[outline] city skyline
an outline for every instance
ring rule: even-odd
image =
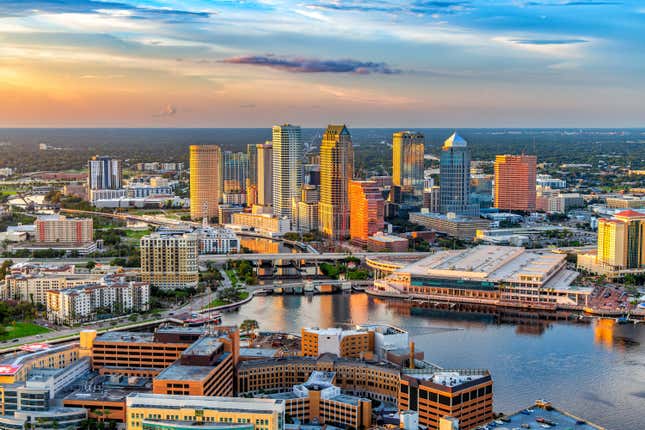
[[[3,41],[0,92],[6,101],[0,110],[3,127],[206,127],[260,127],[288,120],[306,127],[343,121],[353,127],[389,126],[406,127],[583,127],[590,124],[608,127],[642,126],[643,108],[638,96],[645,87],[642,74],[645,7],[635,1],[493,0],[415,1],[322,1],[299,2],[284,0],[235,2],[124,0],[114,2],[33,0],[4,2],[0,7],[0,36]]]

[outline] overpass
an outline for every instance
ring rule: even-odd
[[[396,258],[414,257],[420,258],[433,254],[430,252],[402,252],[398,253],[390,252],[359,252],[357,253],[322,253],[318,254],[308,253],[285,253],[263,254],[242,254],[220,255],[200,255],[198,259],[202,262],[225,263],[230,260],[259,262],[257,261],[277,261],[281,260],[296,261],[326,261],[341,260],[352,257],[361,259],[385,257]]]

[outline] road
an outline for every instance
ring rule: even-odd
[[[319,254],[303,253],[286,253],[264,254],[249,254],[223,255],[200,255],[199,260],[203,262],[211,262],[223,264],[232,259],[239,260],[253,261],[270,260],[294,260],[317,261],[340,260],[352,257],[363,259],[367,257],[388,257],[392,258],[413,256],[424,257],[432,254],[432,252],[403,252],[399,253],[391,252],[360,252],[356,253],[323,253]]]

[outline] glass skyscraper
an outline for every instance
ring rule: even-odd
[[[452,213],[463,216],[479,216],[479,205],[470,203],[470,169],[471,155],[466,141],[455,132],[444,143],[440,158],[440,191],[441,213]]]

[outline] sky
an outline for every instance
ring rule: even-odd
[[[645,127],[645,2],[638,0],[145,0],[0,0],[0,127],[265,127],[288,122],[308,127],[323,127],[330,122],[359,127]]]

